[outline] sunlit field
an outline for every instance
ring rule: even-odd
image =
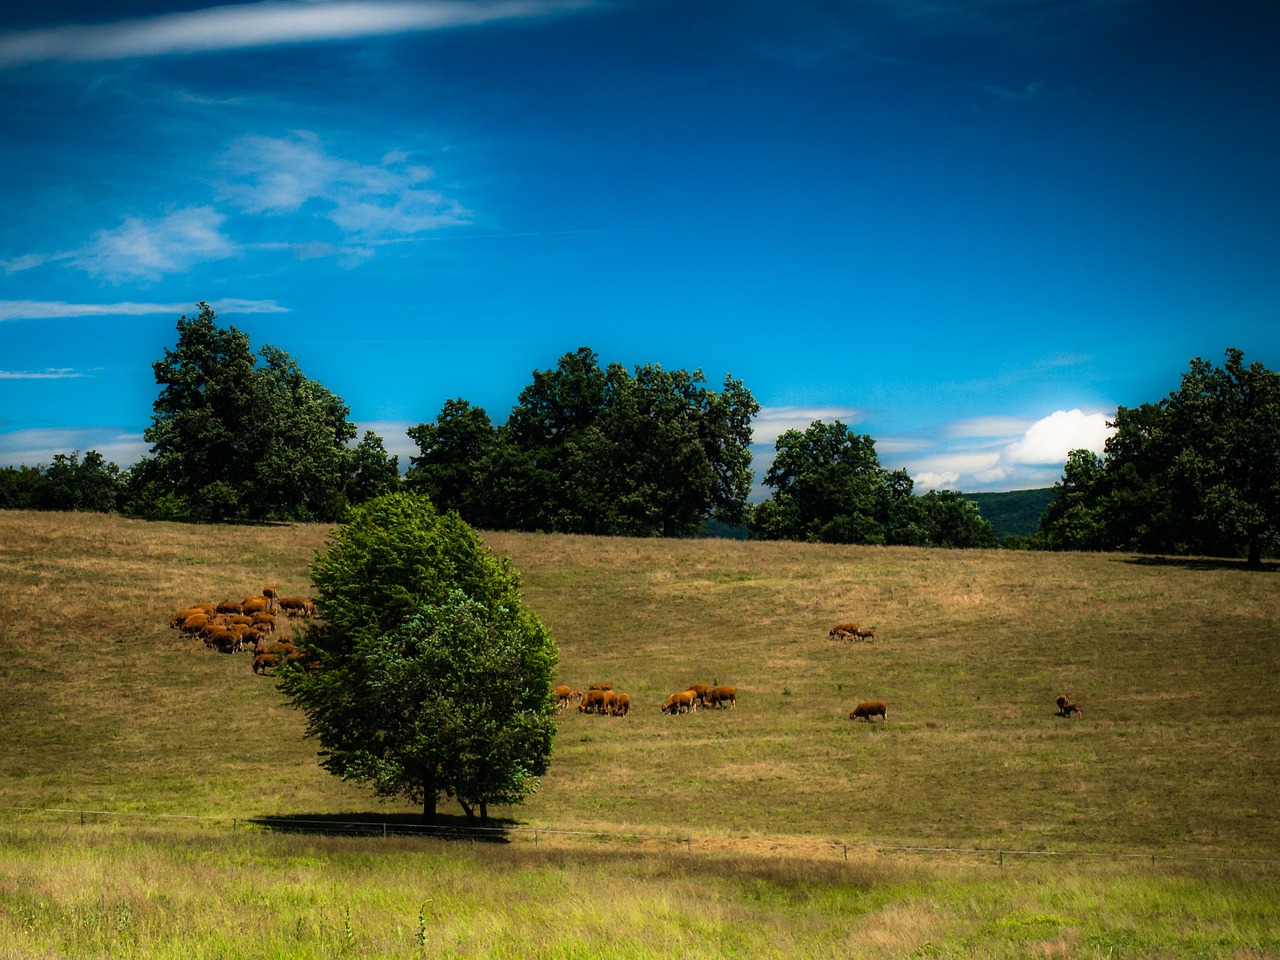
[[[520,830],[499,846],[405,838],[283,836],[247,822],[260,817],[412,822],[416,806],[384,803],[323,773],[298,716],[245,654],[220,655],[168,628],[173,611],[190,603],[244,597],[271,583],[283,593],[308,593],[307,565],[328,534],[324,526],[185,526],[101,517],[0,511],[0,955],[295,956],[596,956],[624,929],[619,956],[656,956],[677,940],[708,956],[1280,956],[1280,838],[1279,573],[1228,563],[1133,557],[492,534],[485,539],[523,573],[526,599],[560,643],[559,679],[576,687],[607,680],[633,697],[627,718],[563,713],[550,774],[526,805],[489,811]],[[696,681],[737,686],[737,709],[662,716],[665,696]],[[875,641],[839,642],[826,634],[840,620],[875,628]],[[886,700],[887,723],[848,720],[856,703]],[[1065,691],[1084,708],[1081,719],[1057,717],[1054,698]]]

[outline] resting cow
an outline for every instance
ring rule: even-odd
[[[706,704],[709,707],[714,707],[718,708],[726,705],[730,708],[736,708],[736,686],[720,686],[712,689],[707,693]]]
[[[887,706],[885,702],[877,701],[859,703],[849,715],[849,719],[864,719],[870,722],[872,717],[878,715],[883,718],[883,722],[887,723]]]

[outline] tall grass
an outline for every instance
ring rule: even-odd
[[[1005,868],[774,859],[740,854],[729,860],[706,855],[446,844],[431,841],[334,839],[182,828],[40,827],[18,824],[0,830],[0,957],[292,958],[739,957],[1280,957],[1279,886],[1275,873],[1174,867],[1138,871],[1108,863],[1061,866],[1025,863]]]

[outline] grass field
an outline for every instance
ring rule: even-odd
[[[611,681],[636,703],[627,719],[564,714],[550,774],[525,806],[491,812],[531,826],[689,836],[708,849],[691,872],[673,849],[461,848],[454,844],[229,834],[226,827],[62,826],[31,811],[58,808],[214,817],[409,817],[410,805],[385,805],[320,771],[300,718],[242,655],[214,655],[166,626],[174,610],[193,602],[249,595],[270,582],[288,594],[308,592],[307,565],[328,534],[324,526],[194,527],[97,516],[0,513],[0,955],[111,955],[196,956],[421,956],[420,930],[465,956],[596,956],[609,931],[631,930],[630,956],[657,956],[672,937],[694,938],[702,955],[1280,956],[1280,894],[1274,865],[1219,863],[1198,858],[1280,859],[1280,703],[1280,573],[1215,562],[1132,557],[492,534],[485,539],[523,573],[526,598],[559,640],[563,682]],[[1022,860],[1015,866],[830,858],[770,854],[774,837],[864,844],[1154,855],[1172,860]],[[736,684],[738,709],[667,718],[657,708],[668,693],[697,681]],[[426,894],[403,871],[456,876],[459,926],[417,917]],[[875,643],[829,641],[829,625],[846,619],[877,629]],[[887,725],[848,721],[851,706],[869,698],[889,702]],[[1082,720],[1056,718],[1054,697],[1065,690],[1085,707]],[[157,898],[206,920],[170,927]],[[171,894],[124,883],[133,874],[173,881]],[[269,913],[234,950],[241,913]],[[744,947],[730,950],[722,938],[746,924]],[[172,847],[150,842],[155,831],[179,837]],[[206,906],[207,889],[236,891]],[[503,930],[544,931],[512,942]]]

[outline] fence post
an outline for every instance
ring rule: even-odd
[[[1002,870],[1003,868],[1004,852],[1001,850],[999,853],[999,865]]]
[[[85,814],[82,809],[80,812],[80,824],[83,828],[85,821]]]
[[[387,824],[385,821],[382,825],[383,840],[387,839]]]
[[[535,828],[534,834],[535,844],[535,848],[537,848],[539,844],[539,837],[538,832]]]
[[[849,860],[848,859],[848,855],[847,846],[848,845],[842,844],[843,856],[845,861]]]
[[[687,852],[691,852],[691,837],[686,837],[686,844]]]
[[[233,818],[233,835],[236,831],[237,827],[237,818]]]

